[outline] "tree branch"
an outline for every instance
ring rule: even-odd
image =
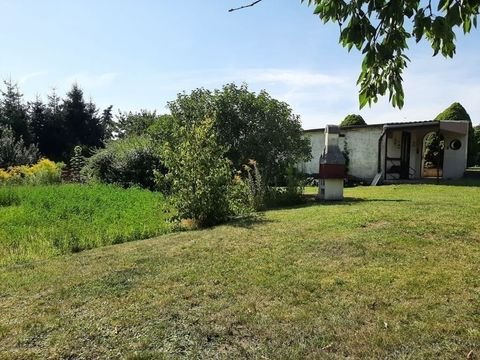
[[[247,5],[246,5],[236,8],[229,9],[228,11],[231,12],[243,9],[250,7],[252,7],[264,0],[256,0],[251,3]]]

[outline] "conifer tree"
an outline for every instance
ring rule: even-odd
[[[41,145],[45,143],[45,134],[47,118],[46,111],[46,107],[39,96],[37,95],[35,101],[29,104],[29,117],[30,129],[32,137],[32,141],[38,145],[41,149]]]
[[[65,125],[60,96],[59,98],[54,88],[52,92],[48,97],[48,102],[46,108],[46,122],[43,134],[44,134],[42,142],[39,144],[42,154],[52,160],[59,161],[65,161],[68,157],[68,133]]]
[[[4,84],[6,88],[5,91],[1,90],[0,92],[2,96],[0,104],[0,125],[11,127],[12,130],[16,139],[23,139],[24,143],[30,144],[31,140],[30,132],[29,132],[27,108],[23,101],[23,96],[18,89],[18,85],[11,80],[5,80]]]
[[[62,111],[66,130],[67,142],[66,144],[68,149],[73,153],[74,146],[83,144],[82,140],[88,136],[89,129],[88,128],[88,119],[89,115],[87,111],[87,105],[84,100],[83,92],[77,84],[73,84],[72,88],[66,95],[62,104]]]
[[[113,105],[110,105],[110,106],[103,110],[101,117],[101,122],[103,130],[103,141],[104,143],[111,139],[113,139],[115,135],[116,135],[118,131],[118,127],[116,123],[113,119],[113,116],[112,111]]]

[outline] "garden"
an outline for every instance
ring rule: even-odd
[[[25,103],[17,85],[11,81],[5,83],[0,110],[0,264],[17,264],[124,242],[148,238],[169,232],[207,227],[236,219],[254,217],[256,212],[271,207],[302,202],[302,186],[300,176],[294,169],[294,163],[311,155],[309,144],[303,138],[298,116],[293,114],[289,106],[272,98],[265,91],[258,94],[249,91],[246,85],[229,84],[213,92],[203,89],[181,94],[169,104],[171,115],[160,115],[147,111],[120,113],[114,122],[111,106],[102,112],[91,102],[85,102],[82,90],[75,84],[62,100],[56,93],[51,94],[46,105],[38,99],[33,103]]]
[[[93,103],[84,103],[81,90],[75,85],[63,100],[53,93],[48,103],[23,104],[14,85],[8,83],[0,111],[0,358],[131,358],[272,358],[447,359],[476,357],[480,340],[480,258],[478,214],[480,210],[479,181],[474,179],[434,185],[408,185],[346,188],[344,202],[319,204],[311,199],[318,189],[305,186],[294,165],[310,156],[309,144],[303,139],[299,119],[288,105],[271,98],[266,92],[251,93],[246,86],[227,85],[213,92],[203,89],[181,94],[169,104],[171,114],[161,115],[147,111],[120,113],[114,122],[109,107],[100,113]]]

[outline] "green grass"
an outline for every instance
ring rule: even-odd
[[[401,186],[362,187],[345,189],[347,199],[344,203],[309,204],[305,206],[268,212],[255,222],[238,222],[200,231],[169,234],[159,238],[105,247],[43,261],[0,267],[0,358],[106,358],[149,359],[154,358],[375,359],[465,359],[471,350],[478,357],[480,350],[480,188],[472,186],[405,185]]]
[[[168,232],[171,228],[165,221],[165,205],[161,195],[138,189],[125,190],[117,187],[103,185],[87,186],[68,185],[0,187],[0,265],[47,258],[55,255],[81,251],[87,249],[151,237]]]

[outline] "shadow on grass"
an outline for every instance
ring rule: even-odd
[[[307,206],[338,205],[351,205],[360,203],[379,202],[406,202],[412,200],[400,199],[367,199],[363,198],[345,197],[340,201],[332,201],[316,200],[316,195],[312,194],[307,194],[309,195],[304,195],[306,202],[297,206],[303,207]]]
[[[305,201],[299,204],[284,206],[279,206],[272,208],[267,209],[267,211],[273,210],[292,209],[309,207],[313,206],[344,205],[352,205],[360,203],[379,202],[409,202],[412,200],[400,199],[374,199],[362,198],[346,197],[341,201],[329,201],[317,200],[315,194],[307,194],[303,196]]]
[[[447,180],[440,183],[441,185],[454,186],[473,187],[480,187],[480,178],[462,178],[464,179],[454,180]]]
[[[266,219],[263,213],[257,213],[252,215],[243,217],[241,218],[235,219],[227,223],[227,225],[240,228],[251,229],[255,226],[269,223],[273,223],[275,221],[268,219]]]

